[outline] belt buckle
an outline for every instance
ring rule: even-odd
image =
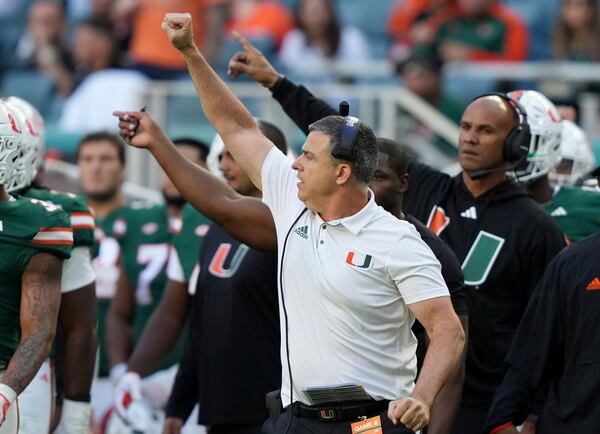
[[[319,420],[327,422],[334,421],[338,419],[337,413],[335,409],[334,408],[331,408],[327,409],[323,409],[319,411]]]

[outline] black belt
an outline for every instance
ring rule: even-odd
[[[378,401],[372,400],[367,401],[340,403],[332,404],[328,406],[309,406],[299,403],[295,403],[292,411],[294,415],[308,418],[317,419],[326,422],[335,422],[354,421],[358,420],[362,417],[366,416],[368,417],[388,409],[389,400],[382,400]]]

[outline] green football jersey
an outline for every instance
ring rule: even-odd
[[[566,187],[562,186],[555,194],[550,202],[543,206],[554,218],[571,242],[576,242],[592,234],[600,231],[600,192],[592,191],[574,187]]]
[[[193,206],[186,204],[183,208],[181,214],[180,221],[174,229],[173,246],[169,260],[168,277],[172,280],[183,283],[187,281],[190,294],[194,292],[199,272],[199,259],[200,251],[203,239],[210,227],[211,221],[196,210]]]
[[[24,196],[49,202],[63,209],[69,215],[73,231],[74,247],[86,246],[90,247],[94,245],[94,232],[95,226],[94,217],[85,200],[82,196],[66,192],[59,192],[54,190],[30,188],[23,193]]]
[[[136,305],[133,326],[133,344],[135,344],[140,336],[148,319],[160,301],[166,284],[166,265],[169,253],[171,234],[166,206],[162,205],[151,205],[135,202],[117,210],[98,223],[100,230],[97,256],[94,260],[97,272],[104,274],[97,277],[101,287],[97,293],[99,300],[98,306],[100,349],[100,376],[109,375],[109,366],[104,344],[104,322],[110,303],[116,292],[119,272],[118,265],[120,260],[129,282],[135,293]],[[171,355],[162,367],[167,367],[178,361],[179,351]]]
[[[96,275],[97,317],[97,329],[100,366],[100,376],[108,375],[109,363],[106,355],[104,334],[105,326],[105,320],[112,300],[116,294],[119,275],[119,258],[121,249],[119,242],[120,237],[125,236],[125,216],[127,212],[127,206],[118,208],[102,218],[96,217],[95,244],[92,250],[92,262]]]
[[[69,258],[73,243],[73,234],[70,224],[68,215],[58,207],[40,200],[22,197],[0,202],[0,370],[5,370],[20,341],[20,322],[21,278],[28,262],[35,254],[44,252],[54,254],[63,259]]]
[[[161,300],[167,282],[166,269],[172,235],[166,205],[156,205],[148,206],[132,204],[132,208],[127,220],[127,236],[122,245],[122,260],[124,268],[131,286],[135,292],[136,309],[134,315],[133,330],[133,345],[137,343],[150,316]],[[170,356],[162,368],[170,366],[178,361],[179,352]]]

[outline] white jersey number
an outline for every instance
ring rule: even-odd
[[[148,305],[152,303],[153,299],[151,289],[151,285],[153,281],[164,268],[169,255],[169,246],[166,242],[161,244],[150,244],[140,245],[137,252],[137,263],[145,266],[138,276],[136,291],[136,300],[139,305]]]
[[[96,294],[99,299],[113,299],[117,290],[117,284],[119,276],[119,270],[118,263],[120,252],[120,246],[116,239],[108,237],[100,239],[98,256],[92,260],[92,262],[96,275]]]

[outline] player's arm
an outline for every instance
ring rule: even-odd
[[[233,237],[253,248],[260,250],[276,250],[276,233],[273,219],[268,207],[258,199],[242,196],[208,171],[187,159],[175,146],[149,114],[130,112],[114,112],[120,118],[119,127],[123,138],[128,139],[129,126],[136,126],[136,135],[130,141],[132,145],[151,149],[158,162],[185,199],[205,216],[218,224]]]
[[[421,371],[413,391],[408,398],[392,401],[389,408],[388,415],[393,423],[401,422],[409,428],[415,430],[423,428],[429,421],[429,410],[442,387],[458,364],[464,347],[465,336],[459,320],[452,307],[449,297],[438,297],[407,305],[416,318],[424,327],[430,340]]]
[[[18,395],[24,390],[38,371],[44,360],[48,357],[55,334],[57,319],[61,296],[60,289],[63,259],[49,253],[37,253],[28,262],[22,276],[22,287],[20,312],[21,334],[20,343],[11,359],[2,379],[2,384],[10,387]]]
[[[106,330],[105,337],[107,353],[111,369],[119,365],[126,363],[130,353],[132,345],[132,326],[134,318],[135,308],[135,292],[129,281],[129,280],[122,264],[121,263],[116,293],[111,303],[106,319]]]
[[[90,402],[90,390],[93,377],[97,348],[96,319],[96,305],[95,282],[62,294],[58,320],[62,341],[62,372],[69,374],[61,376],[65,400],[63,402],[60,421],[62,432],[84,432],[89,425],[89,420],[91,411]]]
[[[465,345],[458,364],[452,372],[436,397],[431,408],[431,416],[429,425],[427,430],[428,434],[446,434],[450,433],[460,405],[465,375],[465,359],[468,342],[468,315],[459,315],[459,319],[463,330],[465,334]],[[427,337],[427,345],[429,346],[430,341]]]
[[[168,280],[163,297],[149,319],[137,344],[135,349],[128,362],[128,370],[137,373],[142,377],[152,372],[175,346],[185,325],[188,315],[190,303],[190,296],[187,290],[187,283]]]
[[[64,392],[66,398],[78,401],[89,401],[89,393],[93,375],[97,346],[96,323],[96,303],[95,286],[93,282],[80,288],[63,294],[59,314],[59,322],[64,341],[64,360],[63,371],[70,373],[64,377]]]
[[[128,418],[127,410],[130,400],[127,395],[134,401],[142,398],[141,385],[141,378],[151,373],[169,353],[175,346],[188,317],[190,298],[187,291],[187,284],[183,282],[177,282],[169,279],[167,283],[163,297],[146,324],[142,334],[136,345],[135,349],[127,364],[127,372],[121,377],[116,385],[114,398],[115,408],[124,419]]]
[[[221,137],[236,161],[259,188],[261,184],[261,167],[269,151],[273,148],[273,144],[261,133],[254,118],[241,102],[218,76],[210,66],[193,41],[192,21],[190,13],[172,13],[166,15],[161,25],[174,47],[181,52],[188,66],[188,70],[195,84],[202,107],[207,118]],[[163,150],[151,145],[149,149],[155,156]],[[135,136],[135,125],[132,125],[130,137]]]
[[[278,72],[268,61],[261,51],[254,46],[238,33],[234,32],[234,36],[244,50],[235,54],[228,63],[228,73],[233,79],[243,73],[248,75],[258,83],[270,90],[274,99],[278,101],[285,112],[306,135],[310,124],[330,115],[338,115],[337,111],[324,101],[316,97],[303,86],[295,84],[282,76]]]

